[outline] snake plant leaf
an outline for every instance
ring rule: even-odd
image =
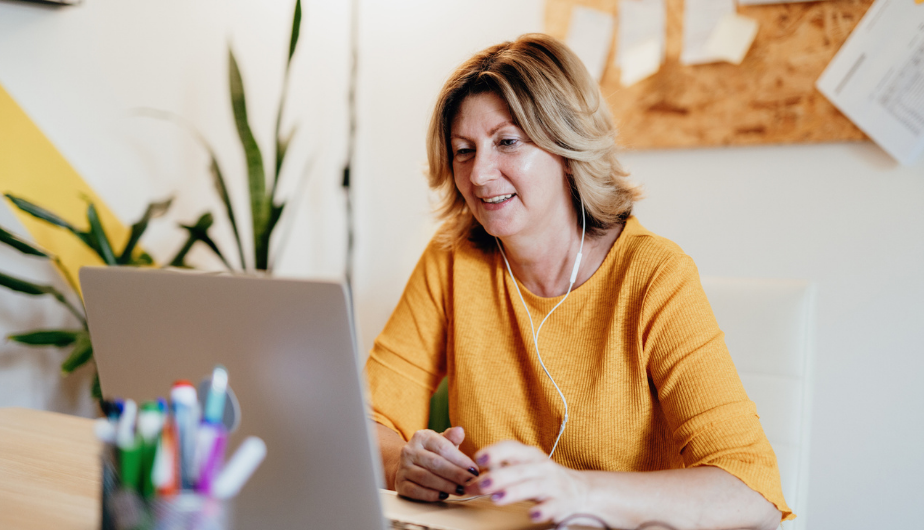
[[[184,129],[194,138],[207,153],[210,159],[209,169],[213,179],[213,184],[224,206],[232,228],[242,268],[246,268],[244,253],[234,211],[223,175],[214,150],[201,132],[192,124],[180,116],[171,112],[148,108],[137,108],[134,113],[140,115],[172,122]]]
[[[68,358],[62,363],[61,368],[62,374],[66,375],[71,373],[78,368],[86,363],[92,358],[93,352],[92,344],[88,332],[82,332],[75,341],[75,345]]]
[[[90,229],[86,233],[93,242],[92,246],[107,265],[117,265],[118,263],[109,240],[100,221],[97,210],[94,204],[90,203],[87,210],[87,217]]]
[[[296,0],[291,36],[290,41],[290,45],[287,64],[290,63],[298,42],[302,15],[301,0]]]
[[[269,255],[270,241],[272,233],[280,218],[285,207],[286,203],[276,205],[271,205],[270,217],[263,233],[259,234],[256,240],[256,266],[258,270],[268,270],[269,266]]]
[[[237,247],[241,268],[246,270],[246,261],[242,244],[233,209],[230,198],[220,167],[214,154],[209,147],[209,153],[211,158],[210,167],[210,172],[213,178],[213,183],[224,205],[228,217],[231,224]]]
[[[0,242],[4,243],[25,254],[49,259],[53,257],[49,253],[11,233],[0,227]]]
[[[137,222],[132,225],[129,238],[121,254],[117,259],[118,265],[123,265],[132,263],[132,255],[141,237],[148,227],[150,220],[160,217],[166,213],[172,203],[172,197],[164,201],[149,204],[141,218]]]
[[[32,346],[47,346],[64,347],[69,346],[75,343],[79,336],[86,333],[84,330],[37,330],[25,333],[9,335],[6,339],[16,342]]]
[[[266,181],[262,155],[258,145],[253,135],[247,118],[246,101],[242,78],[233,53],[229,48],[229,80],[232,108],[239,137],[246,156],[253,232],[255,234],[262,234],[264,230],[269,217],[271,204],[266,197]]]
[[[66,229],[76,234],[82,233],[78,229],[59,216],[25,199],[20,198],[6,192],[5,196],[18,208],[24,212],[49,223]]]

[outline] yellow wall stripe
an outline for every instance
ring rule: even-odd
[[[0,84],[0,191],[22,197],[54,212],[81,230],[87,229],[88,224],[86,219],[87,197],[95,204],[104,228],[117,252],[124,246],[131,231],[109,209]],[[75,280],[80,267],[86,265],[103,265],[102,260],[67,230],[52,226],[23,213],[4,199],[37,244],[59,256],[65,269]]]

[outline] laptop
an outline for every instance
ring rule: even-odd
[[[235,528],[338,528],[361,529],[404,528],[444,530],[543,528],[529,523],[527,505],[499,508],[484,499],[470,503],[415,503],[378,488],[382,482],[381,462],[366,411],[360,361],[347,292],[341,283],[184,271],[114,267],[82,268],[80,278],[101,386],[105,397],[129,397],[139,402],[166,396],[174,380],[187,379],[196,383],[219,363],[227,368],[230,386],[239,401],[240,423],[228,440],[231,451],[248,435],[260,436],[268,446],[266,459],[232,503]]]

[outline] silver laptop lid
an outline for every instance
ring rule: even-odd
[[[240,427],[231,437],[228,449],[233,450],[248,435],[260,436],[267,444],[267,458],[234,501],[234,526],[238,528],[334,528],[381,529],[384,525],[377,488],[381,483],[380,461],[366,417],[361,376],[345,288],[338,283],[129,268],[82,268],[80,277],[103,395],[145,400],[167,395],[174,380],[187,379],[195,384],[219,362],[228,369],[229,382],[241,405]]]

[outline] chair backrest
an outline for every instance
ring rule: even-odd
[[[744,386],[751,400],[755,402],[762,426],[777,456],[785,499],[798,518],[783,526],[794,530],[806,528],[811,399],[814,320],[814,288],[809,282],[794,280],[718,278],[703,278],[702,283]]]

